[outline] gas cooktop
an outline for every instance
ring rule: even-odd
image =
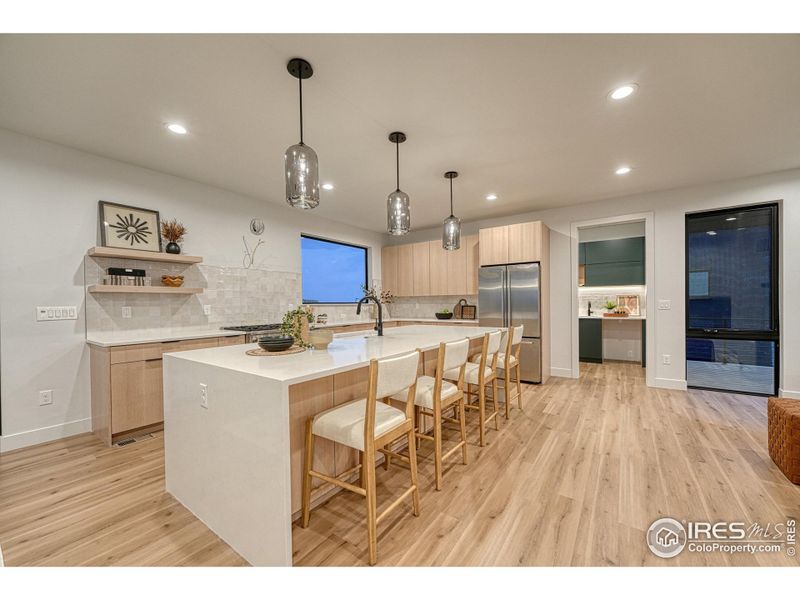
[[[251,332],[272,330],[279,329],[282,324],[266,324],[250,325],[230,326],[222,327],[221,329],[225,330],[247,332]]]

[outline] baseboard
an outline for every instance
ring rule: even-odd
[[[787,390],[783,389],[779,389],[779,396],[783,398],[796,399],[800,399],[800,391]]]
[[[565,368],[551,367],[550,372],[550,376],[553,377],[574,378],[573,374],[571,369]]]
[[[87,418],[42,428],[21,432],[0,437],[0,453],[7,452],[21,448],[51,441],[91,431],[91,419]]]
[[[685,379],[678,379],[658,378],[654,378],[654,387],[659,388],[679,390],[687,390],[687,383]]]

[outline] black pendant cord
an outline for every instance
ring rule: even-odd
[[[450,217],[454,217],[453,208],[453,181],[451,177],[450,179],[450,206],[451,210]]]
[[[399,185],[399,141],[395,142],[396,146],[396,188],[398,192],[400,190]]]
[[[303,110],[302,87],[302,77],[298,77],[299,87],[299,100],[300,122],[300,144],[303,144]]]

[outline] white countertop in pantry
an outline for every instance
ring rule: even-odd
[[[218,337],[230,337],[244,334],[244,332],[224,330],[217,328],[209,328],[197,329],[187,328],[180,329],[156,331],[138,330],[122,332],[100,333],[87,334],[86,340],[89,344],[101,347],[108,347],[143,344]]]
[[[172,353],[165,355],[211,366],[251,374],[281,383],[292,384],[316,379],[366,366],[371,360],[397,355],[417,349],[426,350],[436,349],[441,342],[455,341],[467,337],[474,339],[497,329],[474,326],[441,327],[430,325],[414,325],[387,329],[381,338],[370,331],[360,335],[335,337],[326,350],[309,349],[302,353],[277,356],[246,356],[246,350],[258,347],[254,344],[211,348]]]
[[[585,315],[579,315],[579,319],[598,319],[614,321],[625,321],[642,320],[646,320],[646,316],[639,316],[617,317],[607,317],[600,315],[593,315],[589,316]]]

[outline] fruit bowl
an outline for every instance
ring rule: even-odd
[[[445,313],[441,312],[436,312],[435,315],[437,319],[443,320],[447,320],[452,318],[454,313],[450,312]]]

